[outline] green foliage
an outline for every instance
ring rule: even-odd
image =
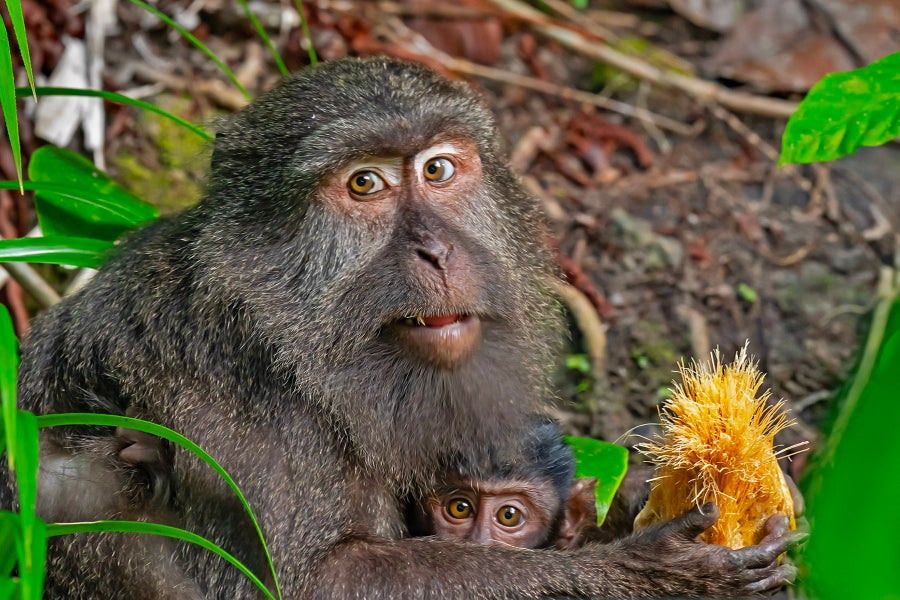
[[[86,238],[62,236],[49,236],[33,238],[20,238],[5,240],[0,240],[0,262],[27,262],[70,265],[91,268],[97,268],[104,262],[109,252],[113,247],[113,243],[108,241]]]
[[[900,387],[900,296],[895,288],[882,299],[874,314],[869,336],[857,372],[839,400],[841,408],[811,477],[803,482],[808,501],[811,535],[804,558],[810,572],[806,583],[813,596],[822,600],[853,598],[875,599],[900,597],[900,547],[897,543],[897,534],[900,530],[900,479],[896,475],[900,457],[900,439],[891,429],[900,419],[900,405],[897,401],[897,391]]]
[[[220,59],[202,42],[164,13],[152,6],[140,0],[128,0],[132,3],[138,6],[157,17],[175,30],[190,43],[206,55],[231,81],[249,101],[252,97],[228,66]]]
[[[0,104],[3,114],[6,132],[9,140],[17,175],[19,181],[23,179],[21,149],[17,117],[17,110],[15,92],[15,77],[12,62],[12,53],[5,25],[0,28]]]
[[[267,557],[269,567],[280,597],[280,588],[272,559],[257,519],[243,494],[229,474],[207,453],[199,446],[184,436],[166,427],[150,422],[133,418],[114,415],[87,413],[61,413],[44,415],[37,417],[38,427],[42,428],[54,426],[75,425],[94,425],[126,428],[141,431],[170,441],[183,447],[200,458],[216,471],[219,475],[229,486],[238,498],[254,525],[257,534]]]
[[[157,218],[159,213],[157,209],[132,195],[79,154],[53,146],[43,146],[33,153],[29,166],[29,177],[34,182],[50,182],[37,187],[35,205],[42,231],[48,236],[90,237],[101,240],[113,241],[127,231]]]
[[[16,426],[16,404],[15,400],[16,388],[16,374],[18,366],[18,344],[9,313],[5,306],[0,305],[0,402],[2,402],[2,423],[3,427],[0,431],[0,443],[5,438],[6,442],[10,448],[15,448],[17,443]],[[15,452],[10,451],[8,455],[9,469],[15,469]],[[0,452],[4,446],[0,444]]]
[[[754,303],[758,299],[758,295],[756,291],[750,286],[744,282],[740,282],[737,286],[737,292],[739,297],[750,304]]]
[[[275,596],[268,590],[264,584],[250,569],[219,546],[202,537],[185,530],[169,526],[152,523],[132,521],[98,521],[87,523],[53,524],[47,526],[47,536],[53,536],[84,532],[118,532],[160,535],[189,542],[200,546],[218,555],[236,567],[262,591],[266,597],[275,600]]]
[[[17,97],[33,94],[38,97],[51,96],[67,96],[96,97],[115,103],[133,106],[151,112],[158,114],[176,123],[207,141],[213,140],[213,136],[204,129],[185,120],[153,104],[113,92],[103,90],[57,87],[38,87],[33,89],[19,87],[14,89]]]
[[[813,87],[788,122],[783,139],[779,165],[832,160],[851,153],[861,146],[870,146],[882,144],[900,135],[900,51],[857,70],[827,75]]]
[[[308,53],[311,65],[314,65],[318,63],[318,59],[312,40],[308,22],[303,6],[302,0],[296,0],[296,8],[300,16],[304,37],[306,39],[308,47]]]
[[[576,461],[575,478],[590,477],[598,479],[595,494],[598,524],[602,524],[608,512],[614,495],[626,473],[628,461],[628,450],[621,446],[596,439],[588,438],[565,436],[564,441],[572,447]]]
[[[272,43],[270,38],[256,16],[252,12],[246,0],[237,0],[259,36],[263,41],[274,61],[282,76],[287,76],[289,72],[284,63],[280,55]]]

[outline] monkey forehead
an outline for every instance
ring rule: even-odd
[[[385,58],[333,60],[304,70],[257,99],[237,115],[217,136],[213,156],[213,171],[240,171],[235,174],[246,179],[247,164],[271,163],[284,169],[286,164],[305,171],[321,171],[367,156],[412,156],[436,142],[449,138],[466,138],[475,141],[482,155],[496,155],[497,135],[490,112],[465,84],[448,80],[421,65]]]

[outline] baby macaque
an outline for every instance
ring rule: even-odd
[[[495,465],[482,474],[466,477],[459,474],[452,475],[414,507],[413,533],[446,539],[453,538],[482,543],[499,543],[522,548],[573,548],[581,545],[590,531],[596,530],[596,512],[594,494],[596,480],[588,478],[574,480],[575,462],[571,449],[562,442],[559,428],[555,423],[543,422],[534,429],[534,441],[530,453],[521,464],[505,469]]]

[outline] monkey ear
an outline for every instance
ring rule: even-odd
[[[557,548],[566,549],[578,547],[583,541],[585,531],[597,525],[597,516],[595,496],[596,478],[581,478],[575,480],[572,485],[563,518],[555,544]]]

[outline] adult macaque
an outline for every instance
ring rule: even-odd
[[[266,533],[286,598],[495,598],[551,596],[640,597],[668,595],[734,596],[774,589],[793,579],[795,569],[776,560],[799,536],[786,531],[786,518],[770,519],[770,534],[760,545],[738,550],[704,544],[694,538],[718,518],[712,505],[608,545],[593,544],[560,553],[408,536],[401,499],[433,487],[442,472],[477,473],[489,447],[498,463],[516,463],[534,415],[545,409],[560,320],[546,289],[555,269],[545,247],[541,212],[507,168],[491,115],[463,84],[450,82],[419,66],[377,58],[323,63],[286,80],[243,110],[216,137],[207,192],[198,205],[129,236],[88,286],[40,316],[22,347],[19,395],[23,407],[38,413],[130,409],[191,438],[221,462],[245,492]],[[189,544],[164,540],[165,553],[128,535],[54,537],[47,572],[48,598],[257,598],[260,594],[244,576],[217,556]],[[263,553],[243,509],[224,482],[200,460],[177,448],[171,461],[175,498],[167,508],[175,521],[224,547],[271,584]],[[64,428],[42,432],[42,460],[92,460],[85,447],[106,443],[115,433],[104,428]],[[44,496],[66,497],[66,481],[47,477]],[[11,492],[5,488],[0,506],[11,506]],[[55,519],[42,504],[40,517]]]

